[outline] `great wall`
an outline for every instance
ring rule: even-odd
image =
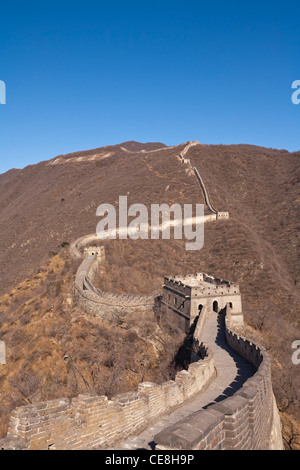
[[[7,435],[0,443],[0,448],[10,450],[62,450],[97,449],[216,450],[282,450],[281,424],[272,388],[270,359],[264,347],[254,343],[244,336],[244,323],[239,286],[204,273],[189,274],[182,276],[165,277],[162,295],[143,296],[111,294],[96,288],[93,283],[99,266],[105,259],[104,248],[96,245],[100,234],[83,236],[70,245],[71,255],[77,259],[83,258],[75,277],[74,295],[79,306],[87,313],[113,322],[122,311],[158,308],[166,320],[176,324],[180,329],[186,332],[193,330],[193,348],[189,368],[178,373],[174,379],[161,384],[146,382],[139,383],[136,391],[115,396],[110,400],[105,396],[83,394],[71,399],[63,398],[19,407],[12,412]],[[211,204],[207,190],[198,170],[185,157],[190,147],[199,143],[189,142],[178,158],[194,172],[204,195],[205,202],[211,214],[205,217],[206,222],[230,217],[228,213],[217,212]]]
[[[86,248],[86,255],[76,274],[75,281],[75,297],[80,307],[89,314],[102,317],[109,321],[116,320],[121,311],[128,310],[129,307],[132,310],[136,309],[140,310],[144,308],[148,308],[152,306],[155,298],[153,295],[144,296],[136,295],[120,295],[106,292],[96,288],[93,284],[97,271],[98,263],[101,263],[105,258],[104,250],[97,253],[97,247]],[[95,237],[88,237],[83,241],[90,242]]]

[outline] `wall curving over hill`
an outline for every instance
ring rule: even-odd
[[[119,395],[109,400],[106,396],[80,395],[72,399],[62,398],[20,407],[12,413],[7,437],[0,441],[0,448],[7,449],[83,449],[104,448],[142,430],[161,415],[168,414],[176,407],[180,407],[197,394],[201,394],[206,386],[213,383],[216,374],[214,358],[208,345],[201,342],[201,328],[204,324],[200,323],[193,339],[198,347],[196,357],[193,352],[191,364],[188,369],[177,374],[175,380],[160,385],[147,382],[139,383],[137,391]],[[155,435],[156,449],[229,450],[282,449],[281,427],[272,387],[270,358],[265,348],[251,341],[236,331],[228,310],[226,317],[226,338],[229,345],[252,364],[256,371],[233,395],[217,403],[209,405]],[[124,308],[148,308],[152,306],[155,296],[137,296],[110,294],[94,287],[93,282],[97,267],[97,257],[87,254],[81,263],[76,275],[75,286],[75,295],[80,306],[88,313],[114,320]],[[84,246],[94,243],[98,237],[94,235],[80,238],[70,246],[74,258],[81,259]],[[212,214],[207,216],[214,220],[227,217],[229,213],[217,213],[211,204],[207,193],[205,200]],[[198,143],[190,143],[184,148],[183,158],[190,147]],[[207,192],[204,185],[203,192]]]
[[[99,260],[95,254],[89,255],[87,251],[85,256],[77,271],[75,279],[75,297],[78,304],[84,311],[94,316],[104,318],[109,321],[115,321],[123,311],[140,311],[144,309],[152,308],[155,300],[156,295],[125,295],[110,293],[97,288],[93,284],[98,268]],[[81,238],[71,246],[71,253],[76,257],[82,256],[79,248],[98,239],[97,236],[91,235],[86,237]]]

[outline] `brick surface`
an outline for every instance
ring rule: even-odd
[[[197,342],[206,358],[192,363],[189,370],[180,372],[174,380],[160,385],[148,382],[139,384],[136,392],[118,395],[111,400],[104,396],[85,394],[72,399],[64,398],[21,407],[13,411],[9,426],[9,436],[0,442],[0,448],[55,449],[119,448],[149,448],[150,442],[155,441],[158,449],[166,448],[183,449],[267,449],[272,425],[273,397],[270,368],[270,361],[265,350],[250,342],[227,328],[227,336],[228,345],[215,315],[206,323],[203,332],[203,343]],[[242,356],[247,357],[252,364],[257,364],[257,372]],[[122,443],[131,433],[133,437]],[[110,446],[116,442],[117,447]]]

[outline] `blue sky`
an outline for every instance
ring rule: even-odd
[[[0,173],[14,167],[20,168],[65,153],[119,143],[126,140],[159,141],[172,145],[196,139],[205,144],[232,144],[245,143],[294,151],[300,149],[300,105],[291,104],[292,82],[300,78],[300,36],[299,1],[243,1],[159,0],[53,1],[49,2],[11,1],[0,4],[0,79],[6,83],[6,105],[0,105]]]

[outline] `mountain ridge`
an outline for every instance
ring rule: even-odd
[[[190,148],[186,157],[196,166],[204,180],[214,207],[219,211],[229,211],[229,220],[206,224],[204,248],[196,253],[186,253],[180,240],[138,240],[110,241],[105,243],[110,261],[98,282],[106,282],[106,288],[138,293],[146,288],[155,291],[159,290],[165,275],[202,271],[240,283],[245,320],[253,334],[261,336],[273,359],[274,389],[279,405],[284,412],[285,440],[300,446],[296,431],[300,415],[297,400],[299,385],[296,366],[291,363],[291,343],[300,337],[300,331],[298,318],[300,274],[299,267],[299,238],[300,166],[299,153],[242,144],[236,145],[207,145],[199,144]],[[128,195],[128,204],[143,203],[149,208],[153,203],[184,204],[205,203],[195,176],[189,173],[178,157],[186,143],[171,148],[159,143],[142,144],[129,142],[125,151],[124,143],[61,156],[63,161],[68,160],[68,165],[49,164],[60,157],[28,166],[14,173],[2,185],[0,177],[0,213],[3,223],[0,228],[2,247],[0,258],[1,284],[0,289],[2,296],[10,292],[27,278],[33,278],[56,254],[65,253],[68,245],[81,236],[95,232],[97,222],[96,209],[101,202],[116,205],[119,195]],[[15,312],[13,304],[9,303],[8,311]]]

